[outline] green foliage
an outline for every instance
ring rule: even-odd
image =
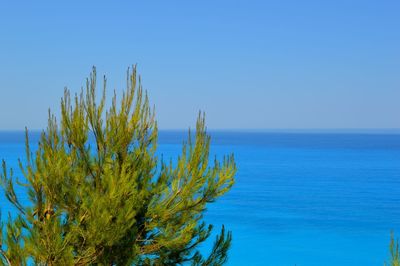
[[[236,168],[232,154],[221,161],[209,162],[210,136],[206,133],[204,115],[199,115],[194,136],[189,133],[188,141],[182,145],[182,153],[175,164],[165,162],[155,155],[158,132],[153,110],[136,74],[136,68],[128,72],[127,87],[118,105],[115,93],[109,108],[105,111],[106,78],[100,100],[96,96],[96,70],[95,67],[82,93],[72,98],[67,88],[61,101],[61,122],[57,123],[56,117],[49,112],[48,126],[41,136],[37,150],[32,153],[26,132],[26,162],[20,162],[20,167],[25,177],[23,181],[15,179],[4,161],[1,179],[7,199],[19,210],[16,219],[9,218],[4,231],[1,253],[3,264],[24,265],[32,262],[38,265],[171,265],[186,263],[194,265],[220,265],[226,262],[232,234],[222,229],[209,255],[203,258],[197,247],[211,235],[212,226],[203,222],[203,214],[207,205],[228,191],[233,184]],[[27,188],[30,203],[27,207],[19,201],[14,188],[16,183]]]
[[[388,266],[400,266],[400,260],[399,245],[398,240],[395,240],[394,237],[393,233],[392,233],[389,247],[390,251],[390,259],[389,263],[386,263],[383,265]]]

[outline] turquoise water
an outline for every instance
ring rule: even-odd
[[[222,223],[233,232],[233,241],[228,265],[354,265],[382,265],[388,255],[388,245],[391,229],[400,234],[400,135],[392,134],[267,133],[223,132],[212,132],[212,154],[218,157],[231,152],[235,153],[238,169],[235,186],[228,194],[208,209],[206,220],[216,225],[216,230]],[[24,155],[23,133],[19,132],[2,132],[0,136],[0,158],[5,158],[10,165],[17,169],[17,158]],[[161,131],[159,142],[159,151],[167,158],[179,154],[182,140],[186,134],[178,131]],[[10,209],[3,196],[0,196],[3,213]],[[202,248],[206,251],[209,243]],[[35,135],[31,140],[35,143]]]

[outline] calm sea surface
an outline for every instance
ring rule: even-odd
[[[400,236],[400,134],[276,133],[212,132],[212,155],[218,157],[233,152],[237,161],[238,171],[234,188],[216,203],[210,206],[206,215],[206,220],[214,225],[217,232],[223,223],[229,230],[233,231],[233,241],[228,265],[319,265],[364,265],[382,265],[388,255],[388,245],[391,229]],[[0,158],[4,158],[19,176],[16,158],[24,158],[24,138],[22,132],[0,132]],[[161,131],[159,141],[159,151],[165,158],[177,156],[186,133],[177,131]],[[1,194],[0,199],[3,216],[8,211],[13,211]],[[38,134],[32,133],[31,143],[36,143]],[[206,243],[202,248],[207,251],[212,243]]]

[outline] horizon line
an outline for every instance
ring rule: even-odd
[[[400,128],[209,128],[205,127],[208,132],[232,132],[255,133],[369,133],[400,134]],[[190,130],[194,130],[194,127],[190,127],[186,128],[158,128],[158,131],[172,131],[181,132]],[[0,129],[0,132],[25,132],[25,129]],[[45,129],[29,129],[28,127],[28,132],[41,132]]]

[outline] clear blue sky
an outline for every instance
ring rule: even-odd
[[[66,85],[74,92],[79,91],[93,64],[97,66],[99,74],[107,74],[110,92],[123,88],[127,66],[137,63],[151,101],[156,107],[160,128],[186,128],[193,125],[199,109],[206,111],[208,128],[220,129],[319,128],[400,128],[400,1],[370,1],[364,0],[306,1],[232,1],[213,0],[209,1],[92,1],[66,1],[62,4],[51,1],[0,1],[0,129],[23,129],[25,125],[35,130],[45,127],[48,107],[58,113],[60,98]]]

